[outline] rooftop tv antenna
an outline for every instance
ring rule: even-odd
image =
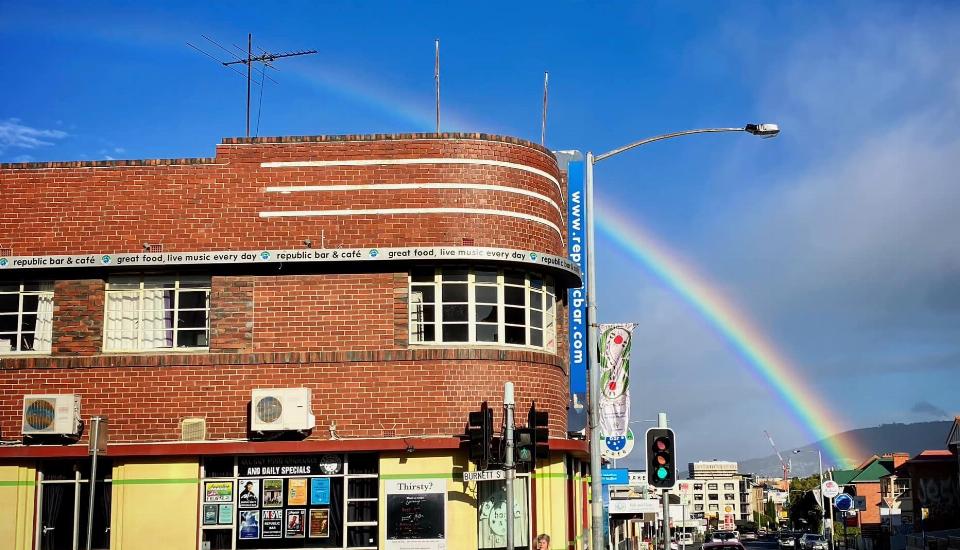
[[[260,49],[261,53],[253,56],[252,33],[248,33],[248,41],[246,57],[238,59],[223,61],[192,44],[186,43],[190,46],[227,67],[242,75],[244,74],[232,66],[240,64],[246,65],[247,70],[245,77],[247,82],[246,105],[246,136],[250,137],[250,115],[252,74],[254,70],[254,63],[262,63],[264,67],[274,68],[272,63],[279,59],[298,56],[316,54],[318,50],[305,50],[277,53],[273,53]],[[201,35],[207,40],[232,56],[236,54],[208,37]],[[262,83],[264,78],[277,82],[266,75],[262,69],[256,69],[261,75],[261,95],[262,93]]]

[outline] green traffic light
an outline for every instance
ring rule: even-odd
[[[667,468],[661,467],[657,469],[656,473],[657,477],[661,480],[666,478],[668,474]]]

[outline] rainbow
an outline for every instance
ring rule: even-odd
[[[816,440],[824,440],[825,461],[843,469],[852,461],[865,459],[869,455],[853,437],[835,437],[844,430],[839,419],[812,389],[797,369],[742,312],[693,268],[682,260],[632,217],[620,211],[609,203],[598,201],[598,210],[603,212],[595,218],[598,230],[620,245],[659,279],[691,305],[738,353],[788,407],[791,413]]]

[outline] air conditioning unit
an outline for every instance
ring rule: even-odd
[[[314,429],[316,420],[311,408],[311,390],[307,388],[276,388],[274,389],[256,389],[252,391],[251,410],[251,430],[255,432],[278,431],[302,431]]]
[[[206,422],[205,418],[183,418],[180,425],[181,429],[181,441],[201,441],[206,439]]]
[[[23,404],[22,427],[22,434],[30,436],[43,435],[79,435],[83,426],[80,415],[80,396],[73,394],[61,394],[59,395],[25,395]]]

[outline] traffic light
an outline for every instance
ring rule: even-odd
[[[549,437],[548,423],[549,419],[547,411],[536,411],[535,402],[531,404],[528,416],[528,428],[532,433],[532,441],[534,449],[533,455],[536,460],[547,459],[549,455],[548,441]]]
[[[481,469],[485,469],[490,462],[492,457],[493,419],[493,412],[484,400],[479,411],[469,412],[467,432],[469,443],[469,459],[477,464]]]
[[[534,429],[529,428],[518,428],[514,430],[515,454],[515,459],[517,463],[526,464],[531,464],[534,460],[536,453],[534,437]]]
[[[646,433],[646,460],[649,484],[657,488],[671,488],[675,485],[677,477],[676,466],[676,458],[675,435],[672,429],[666,428],[649,428]]]

